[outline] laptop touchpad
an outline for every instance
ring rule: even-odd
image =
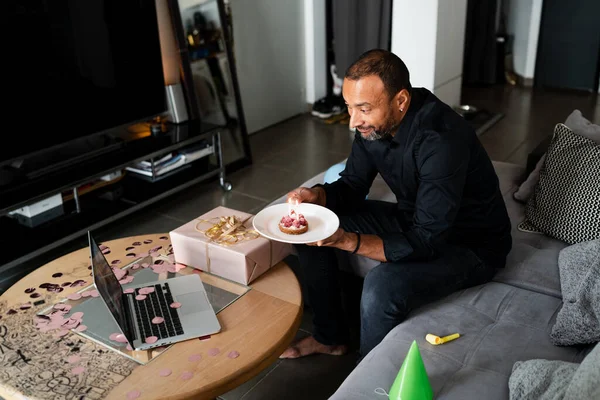
[[[206,298],[204,294],[200,292],[196,292],[177,296],[177,301],[181,303],[182,305],[178,310],[181,316],[207,311],[212,309]]]

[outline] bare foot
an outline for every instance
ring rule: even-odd
[[[312,336],[308,336],[294,343],[287,348],[279,358],[282,359],[290,359],[302,357],[314,354],[345,355],[349,348],[345,345],[325,345],[320,343]]]

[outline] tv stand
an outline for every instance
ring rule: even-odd
[[[125,133],[104,149],[86,157],[77,157],[53,167],[29,171],[8,184],[0,185],[0,241],[3,251],[0,255],[0,273],[86,234],[88,230],[93,230],[119,219],[186,188],[202,181],[215,179],[226,192],[233,188],[226,178],[226,168],[224,164],[221,140],[222,127],[198,121],[189,121],[178,125],[167,124],[163,132],[151,134],[150,125],[143,129]],[[63,214],[33,228],[19,223],[10,212],[59,193],[63,196]],[[162,175],[155,174],[154,163],[165,155],[184,153],[205,144],[213,150],[191,158],[180,167]],[[153,166],[150,178],[125,170],[141,161],[151,161]],[[122,176],[112,181],[104,182],[100,179],[121,170]]]

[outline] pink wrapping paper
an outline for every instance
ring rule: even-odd
[[[273,241],[261,236],[255,239],[241,242],[229,246],[225,246],[212,242],[202,233],[197,230],[197,225],[202,231],[211,225],[199,224],[200,220],[209,220],[214,217],[233,216],[243,219],[251,215],[246,213],[220,206],[170,232],[171,241],[176,262],[246,285],[250,283],[293,252],[290,244]],[[243,225],[252,230],[252,217]]]

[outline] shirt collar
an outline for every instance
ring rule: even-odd
[[[413,123],[415,119],[417,114],[421,108],[423,104],[426,97],[426,91],[420,88],[413,88],[411,96],[411,101],[408,109],[398,128],[394,137],[392,141],[401,144],[405,142],[411,131]]]

